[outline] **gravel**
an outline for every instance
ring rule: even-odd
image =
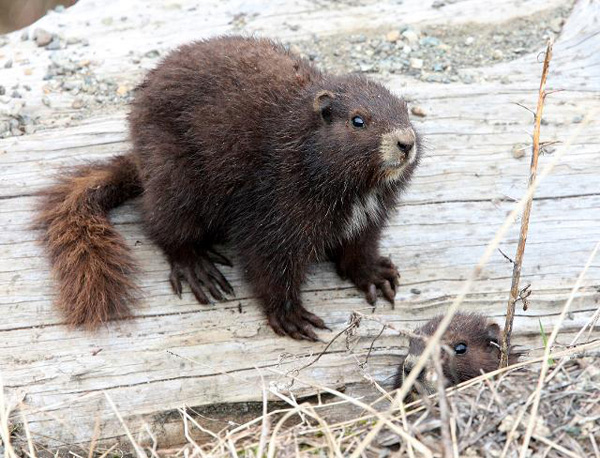
[[[398,73],[426,82],[437,83],[461,82],[467,84],[477,83],[481,77],[477,75],[477,68],[515,59],[526,53],[542,48],[548,37],[554,36],[560,32],[570,9],[566,7],[560,7],[542,13],[496,25],[466,24],[459,26],[435,26],[419,28],[403,25],[390,30],[373,30],[354,35],[336,35],[308,40],[290,45],[291,49],[302,54],[326,70],[338,73],[352,72],[377,73],[383,76]],[[511,82],[509,78],[501,76],[500,81],[503,85]],[[453,1],[437,2],[440,8]]]

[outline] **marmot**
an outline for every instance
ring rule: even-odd
[[[464,313],[458,312],[454,316],[442,337],[441,343],[447,351],[441,351],[440,356],[446,386],[455,385],[476,377],[486,372],[490,372],[498,369],[500,361],[500,344],[501,330],[499,325],[476,313]],[[408,353],[398,369],[395,381],[394,388],[399,388],[402,384],[404,379],[413,368],[426,346],[426,341],[418,337],[412,337],[409,342],[409,348]],[[431,361],[419,375],[409,398],[415,399],[419,391],[423,394],[430,394],[437,391],[436,379],[437,373]],[[426,337],[434,334],[444,316],[440,315],[430,320],[414,332]],[[515,364],[521,355],[513,346],[509,353],[509,364]]]
[[[94,326],[110,318],[125,316],[137,295],[131,276],[136,269],[128,247],[110,224],[107,211],[140,194],[145,229],[152,241],[162,248],[171,266],[170,283],[179,296],[185,279],[199,303],[209,303],[208,293],[217,300],[234,291],[214,264],[229,262],[211,248],[218,242],[230,242],[239,252],[245,277],[261,301],[269,323],[276,333],[299,339],[317,340],[313,327],[327,328],[323,320],[302,306],[300,291],[309,263],[327,258],[336,263],[339,273],[353,281],[374,304],[378,289],[393,303],[399,273],[392,262],[378,253],[380,233],[419,162],[422,141],[409,120],[406,103],[379,84],[357,75],[333,76],[321,72],[306,60],[289,52],[285,47],[267,39],[227,36],[186,44],[168,55],[137,89],[128,119],[132,151],[108,161],[80,167],[45,192],[38,219],[45,231],[45,241],[60,289],[58,301],[71,325]]]

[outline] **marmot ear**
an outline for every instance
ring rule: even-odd
[[[497,344],[499,343],[500,335],[500,329],[499,325],[495,323],[492,323],[487,326],[486,331],[488,340]]]
[[[332,105],[334,97],[333,93],[326,90],[322,90],[317,93],[314,99],[313,105],[314,111],[320,113],[323,120],[327,123],[332,123]]]

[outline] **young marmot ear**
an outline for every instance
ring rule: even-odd
[[[500,328],[498,324],[494,323],[490,323],[487,327],[486,330],[487,338],[493,348],[498,348],[500,336]]]
[[[326,90],[322,90],[317,93],[314,100],[313,105],[315,112],[319,112],[323,120],[328,124],[332,122],[332,105],[334,97],[333,93]]]

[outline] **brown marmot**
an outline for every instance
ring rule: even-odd
[[[459,312],[454,315],[440,342],[446,350],[441,352],[440,357],[446,386],[455,385],[476,377],[486,372],[490,372],[498,369],[500,361],[500,344],[501,330],[498,324],[492,322],[482,315],[475,313],[463,313]],[[426,346],[426,341],[418,337],[412,337],[409,341],[409,349],[396,374],[394,388],[399,388],[402,384],[404,379],[413,368]],[[437,391],[437,373],[430,360],[419,376],[409,397],[415,400],[418,394],[430,394]],[[440,315],[430,320],[422,326],[415,330],[415,334],[427,337],[434,334],[444,316]],[[509,364],[515,364],[521,355],[513,346],[509,353]]]
[[[110,224],[106,212],[139,194],[146,233],[164,252],[171,266],[170,283],[179,296],[185,279],[199,303],[209,303],[208,293],[217,300],[234,291],[214,263],[229,263],[212,248],[215,243],[229,242],[239,251],[245,276],[261,301],[269,323],[276,333],[299,339],[317,340],[313,327],[326,328],[325,322],[302,306],[300,291],[309,263],[327,258],[335,262],[340,274],[352,280],[374,304],[378,289],[393,303],[399,273],[392,262],[378,253],[380,233],[419,161],[421,139],[409,121],[406,103],[381,85],[357,75],[333,76],[322,73],[308,62],[270,40],[229,36],[186,44],[167,56],[138,88],[128,117],[133,151],[105,162],[80,167],[45,192],[38,220],[45,229],[45,240],[60,289],[58,300],[70,324],[93,326],[110,318],[125,316],[137,295],[131,276],[136,269],[128,247]]]

